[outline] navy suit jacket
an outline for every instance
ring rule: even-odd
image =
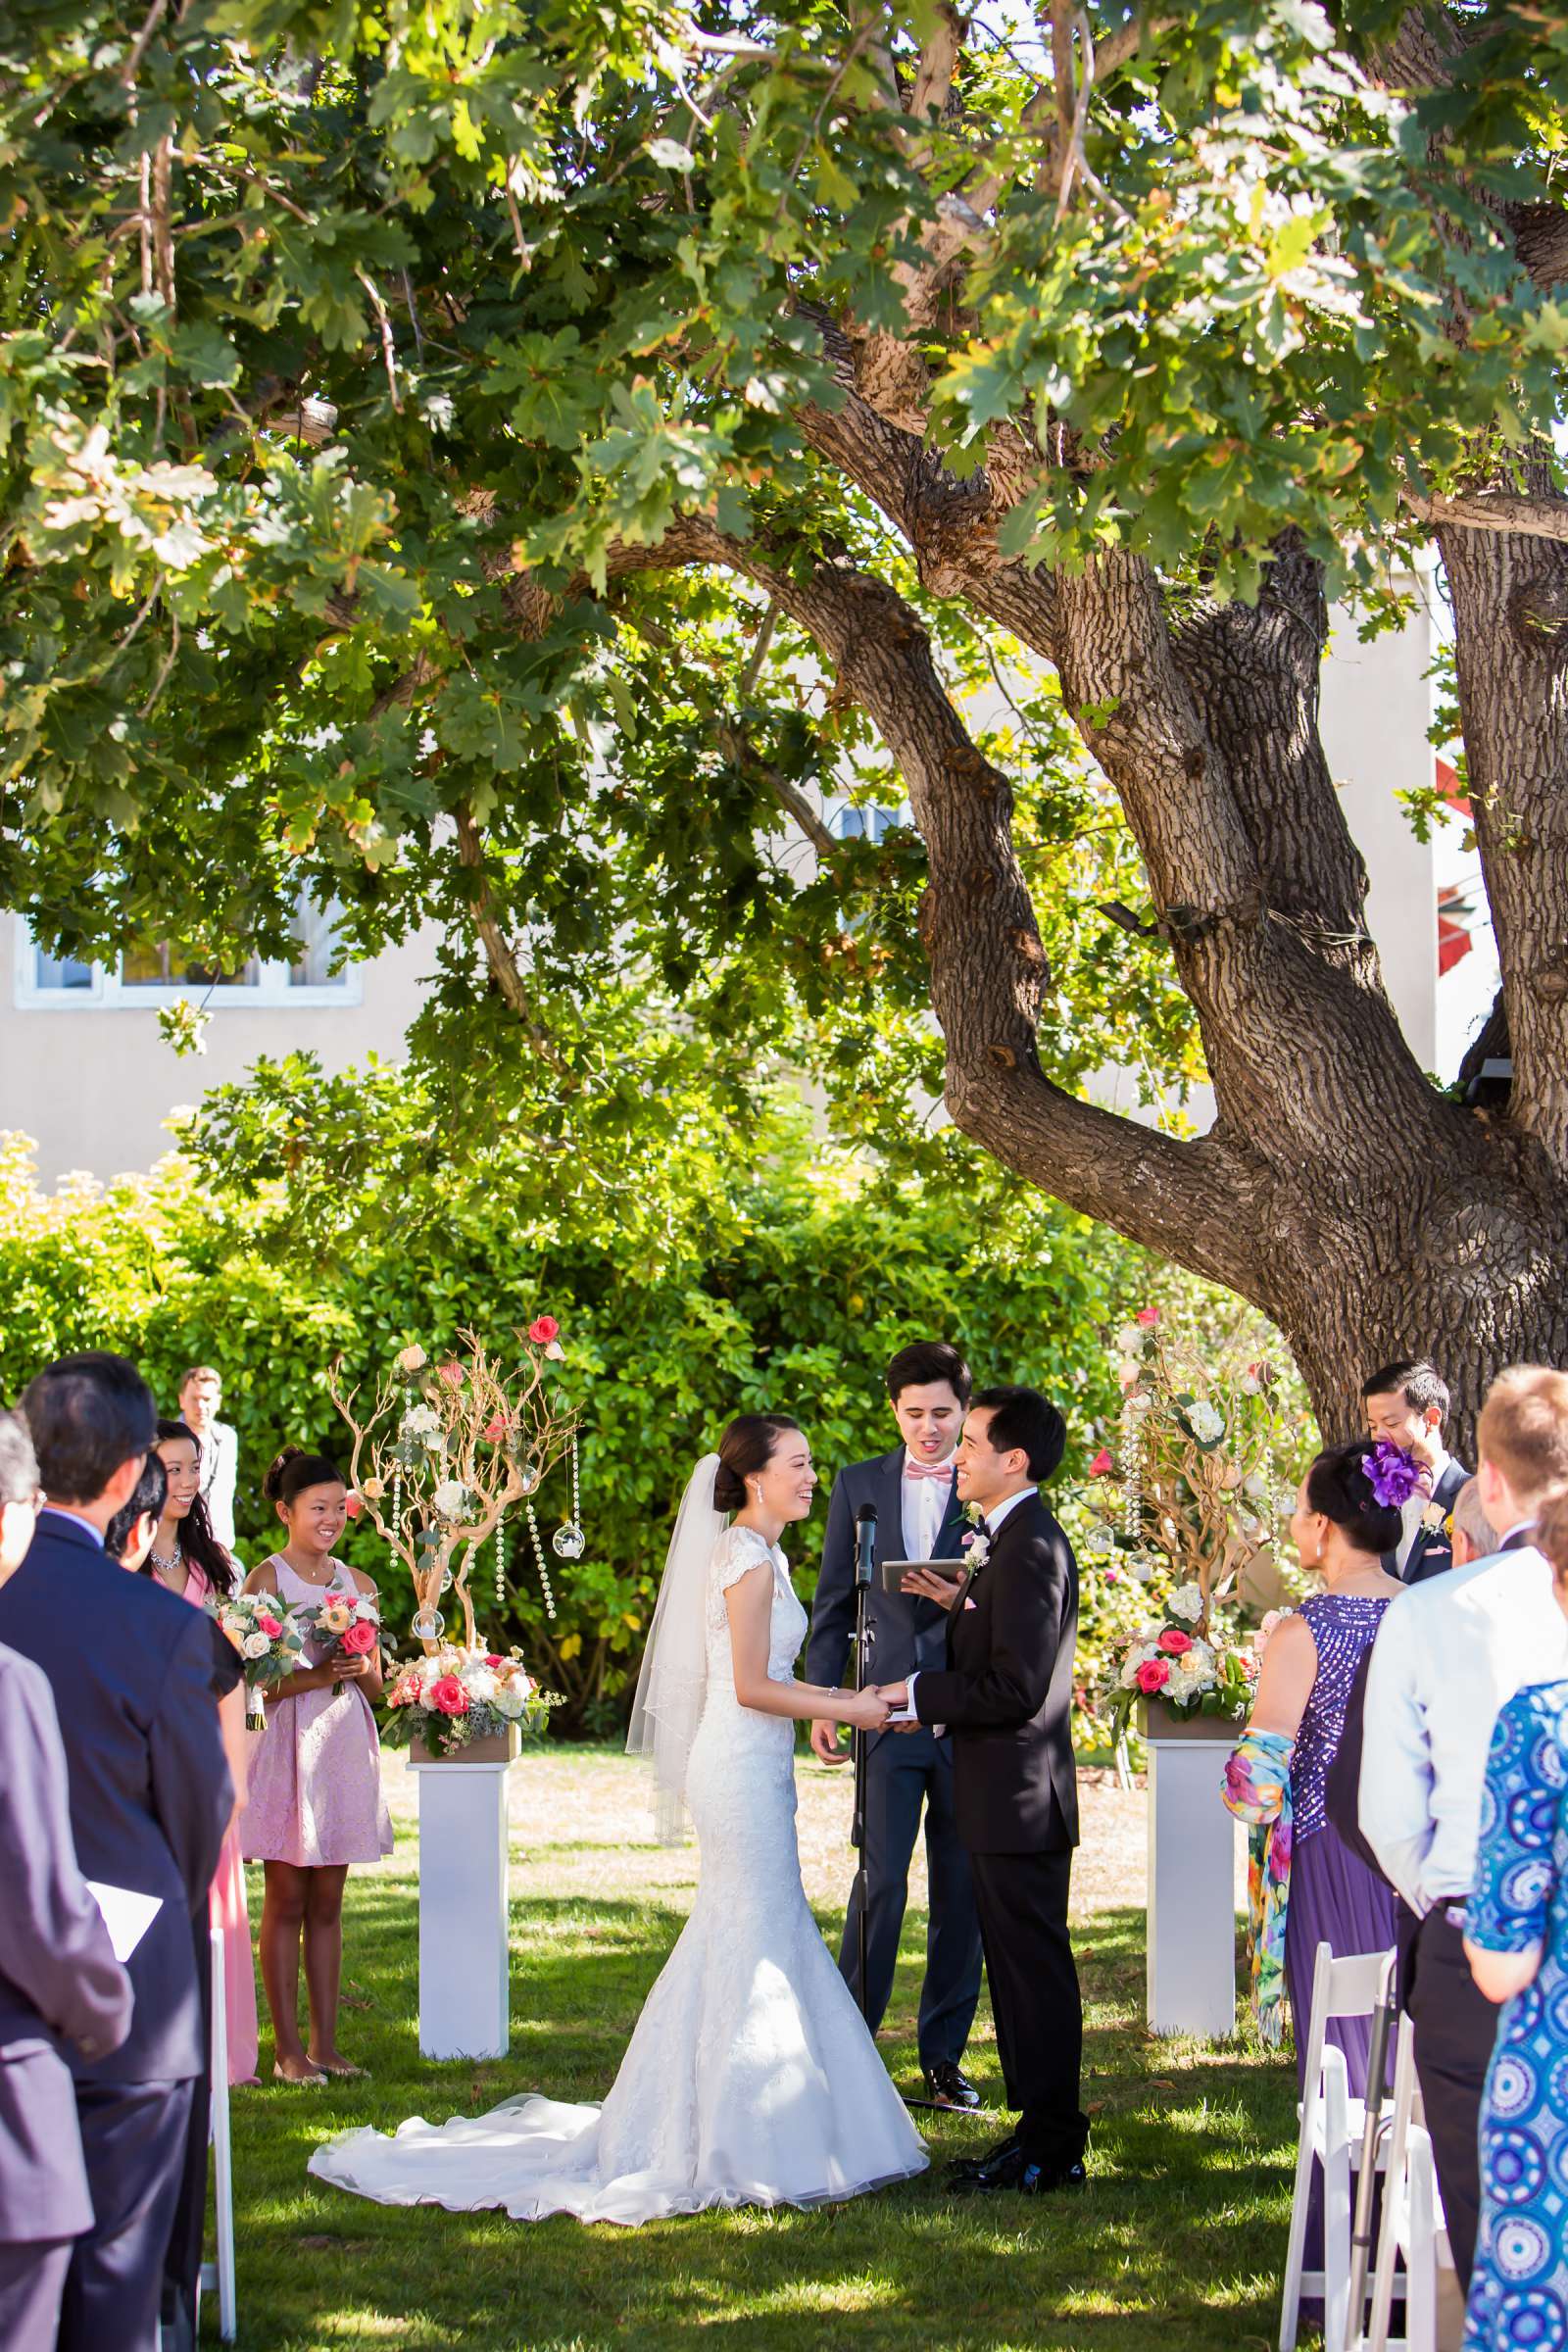
[[[881,1562],[906,1557],[903,1524],[905,1447],[901,1445],[892,1453],[846,1467],[839,1475],[832,1490],[807,1653],[807,1679],[833,1690],[844,1684],[856,1620],[856,1513],[868,1501],[877,1511],[875,1554],[877,1570],[867,1595],[867,1624],[874,1632],[867,1679],[878,1683],[904,1680],[920,1665],[939,1666],[945,1651],[945,1615],[939,1604],[907,1595],[884,1593],[880,1584]],[[951,1493],[932,1556],[957,1560],[966,1523],[955,1493]]]
[[[89,2056],[105,2055],[124,2040],[134,2000],[127,1976],[114,1956],[104,1922],[76,1865],[69,1818],[67,1765],[49,1684],[40,1669],[0,1643],[0,2244],[35,2243],[74,2236],[90,2227],[93,2215],[83,2165],[72,2080],[60,2053],[66,2039]]]
[[[83,1876],[159,1897],[162,1906],[126,1965],[136,2001],[129,2034],[115,2052],[70,2056],[77,2082],[174,2082],[201,2075],[208,2063],[191,1919],[206,1900],[234,1800],[216,1700],[239,1679],[238,1657],[210,1615],[106,1557],[84,1527],[46,1511],[24,1565],[0,1590],[0,1639],[39,1666],[52,1688],[67,1761],[72,1834]]]
[[[959,1836],[971,1853],[1011,1853],[1068,1849],[1078,1843],[1079,1826],[1071,1717],[1078,1606],[1078,1573],[1073,1550],[1062,1529],[1037,1494],[1014,1505],[991,1542],[988,1559],[965,1584],[947,1618],[945,1667],[920,1673],[912,1698],[920,1722],[947,1725],[953,1739],[955,1809]]]
[[[1419,1525],[1401,1575],[1404,1583],[1414,1585],[1446,1572],[1452,1567],[1451,1537],[1441,1529],[1432,1532]],[[1458,1494],[1472,1473],[1457,1461],[1451,1461],[1433,1491],[1432,1503],[1442,1508],[1446,1515],[1450,1513]],[[1390,1574],[1400,1575],[1396,1552],[1384,1556],[1383,1565]]]

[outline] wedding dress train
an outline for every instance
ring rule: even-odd
[[[316,2151],[309,2168],[318,2178],[383,2203],[435,2203],[456,2211],[498,2206],[521,2221],[559,2213],[629,2226],[709,2207],[801,2205],[845,2198],[920,2173],[929,2159],[804,1899],[797,1845],[793,1721],[741,1707],[735,1696],[724,1589],[765,1558],[773,1563],[769,1675],[788,1681],[808,1623],[780,1551],[739,1525],[718,1538],[707,1572],[707,1692],[686,1772],[685,1795],[701,1848],[695,1907],[644,2008],[603,2109],[524,2095],[476,2118],[405,2122],[392,2136],[362,2130]]]

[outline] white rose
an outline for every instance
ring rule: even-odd
[[[270,1639],[266,1634],[258,1630],[245,1637],[243,1644],[243,1655],[251,1659],[258,1659],[266,1655],[270,1645]]]
[[[410,1408],[403,1418],[400,1433],[406,1437],[416,1437],[427,1440],[432,1436],[440,1436],[442,1432],[441,1418],[435,1408],[427,1404],[419,1404]]]
[[[431,1497],[431,1506],[438,1516],[449,1520],[458,1518],[466,1507],[467,1492],[464,1484],[457,1480],[445,1480],[436,1487]]]
[[[1123,1357],[1137,1357],[1141,1355],[1147,1336],[1145,1328],[1130,1321],[1117,1329],[1114,1336],[1116,1348]]]
[[[1173,1617],[1195,1624],[1202,1614],[1202,1595],[1200,1588],[1195,1582],[1188,1582],[1177,1589],[1167,1603],[1169,1614]]]

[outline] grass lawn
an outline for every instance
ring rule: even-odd
[[[294,2092],[271,2084],[233,2096],[241,2345],[284,2352],[355,2345],[487,2352],[594,2352],[624,2340],[661,2347],[702,2330],[738,2352],[834,2345],[1097,2352],[1229,2352],[1272,2342],[1294,2150],[1294,2071],[1245,2034],[1221,2045],[1152,2041],[1143,2031],[1142,1794],[1087,1785],[1075,1925],[1088,2010],[1086,2101],[1094,2113],[1090,2188],[1077,2198],[952,2200],[941,2192],[940,2163],[998,2136],[997,2123],[929,2119],[934,2171],[910,2185],[832,2208],[683,2218],[634,2231],[372,2205],[306,2179],[312,2146],[341,2129],[477,2110],[532,2086],[565,2097],[600,2098],[692,1897],[696,1852],[654,1845],[641,1771],[604,1750],[555,1748],[526,1755],[513,1773],[513,2041],[508,2059],[483,2065],[425,2063],[417,2053],[416,1785],[398,1757],[385,1765],[399,1838],[393,1858],[350,1876],[343,2048],[374,2070],[371,2081]],[[836,1946],[851,1871],[845,1780],[803,1757],[800,1770],[802,1852],[808,1895]],[[896,2081],[918,2088],[913,2034],[924,1929],[924,1878],[914,1879],[897,1992],[881,2043]],[[988,2009],[982,2001],[969,2058],[987,2095],[1002,2096]],[[264,2019],[262,2072],[270,2072],[270,2038]]]

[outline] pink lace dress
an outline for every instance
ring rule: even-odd
[[[210,1895],[210,1925],[222,1936],[228,2076],[230,2084],[249,2082],[256,2077],[258,2053],[258,2005],[243,1859],[237,1813],[225,1834]],[[214,1590],[202,1568],[188,1562],[184,1598],[195,1606],[206,1606]]]
[[[246,1861],[276,1861],[309,1868],[370,1862],[392,1852],[393,1834],[380,1783],[380,1748],[374,1718],[364,1692],[351,1682],[269,1703],[267,1724],[253,1755],[248,1799],[240,1821],[240,1841]],[[288,1606],[317,1606],[329,1592],[354,1592],[353,1573],[337,1562],[324,1588],[306,1582],[277,1554],[270,1559],[279,1595]],[[319,1663],[318,1653],[307,1647],[307,1663]]]

